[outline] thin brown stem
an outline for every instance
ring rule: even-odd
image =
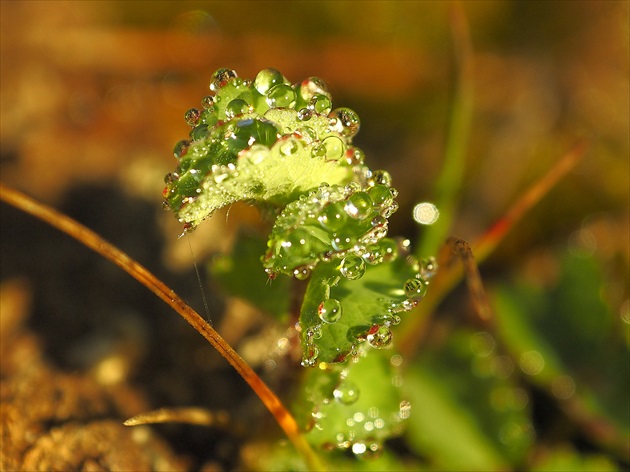
[[[324,468],[320,459],[300,433],[297,422],[275,394],[223,338],[195,311],[179,297],[176,293],[139,263],[86,227],[69,217],[7,186],[0,184],[0,199],[64,232],[120,267],[150,290],[171,307],[181,316],[213,346],[237,371],[256,393],[305,460],[311,469],[320,470]]]
[[[477,264],[481,264],[532,207],[533,207],[581,160],[589,146],[588,140],[581,140],[562,156],[548,172],[534,183],[490,229],[471,245],[471,250],[477,260]],[[464,275],[463,266],[458,264],[440,266],[436,276],[432,279],[430,288],[426,296],[414,311],[413,316],[408,317],[402,324],[398,346],[400,353],[405,356],[411,356],[418,347],[418,342],[424,335],[432,314],[440,303],[446,296],[461,280]]]

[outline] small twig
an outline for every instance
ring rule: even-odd
[[[480,273],[471,248],[467,242],[461,239],[453,238],[449,238],[445,246],[450,249],[452,255],[460,258],[471,298],[473,302],[476,314],[478,315],[481,322],[485,324],[489,323],[492,317],[492,312],[483,285]]]
[[[223,338],[197,313],[187,304],[176,293],[139,263],[92,231],[75,220],[7,186],[0,184],[0,199],[64,232],[120,267],[150,290],[170,306],[210,343],[237,371],[256,393],[305,460],[311,469],[320,470],[325,468],[320,459],[300,433],[297,422],[275,394]]]
[[[478,264],[482,263],[531,208],[539,202],[560,179],[573,169],[588,149],[589,141],[581,140],[562,156],[550,170],[530,187],[498,221],[471,246],[472,253],[474,254]],[[414,311],[413,316],[406,317],[403,323],[404,329],[398,329],[401,335],[398,345],[399,350],[402,355],[411,356],[418,346],[418,340],[422,338],[432,314],[439,304],[463,277],[464,271],[460,264],[441,266],[433,280],[427,295]]]
[[[547,194],[558,182],[563,177],[576,165],[586,152],[590,144],[589,140],[583,139],[576,144],[541,178],[532,185],[512,206],[505,215],[496,222],[473,246],[473,250],[478,260],[482,261],[492,252],[505,236],[523,216]]]
[[[229,415],[226,411],[213,412],[206,409],[193,407],[181,407],[179,408],[163,408],[139,414],[127,419],[122,423],[126,426],[134,426],[147,424],[170,423],[183,423],[227,429],[230,425]]]

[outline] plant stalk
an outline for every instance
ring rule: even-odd
[[[143,266],[122,251],[105,240],[94,232],[73,219],[39,202],[12,188],[0,183],[0,199],[13,206],[43,221],[74,238],[118,266],[146,287],[171,307],[209,342],[236,370],[255,392],[302,456],[311,470],[325,470],[324,464],[299,431],[298,423],[275,394],[226,341],[205,320],[171,289]]]

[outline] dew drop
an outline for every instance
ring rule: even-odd
[[[373,172],[370,181],[371,185],[381,184],[379,185],[391,186],[392,182],[392,178],[390,174],[386,171],[382,170],[378,170]]]
[[[420,263],[423,277],[428,278],[434,276],[437,270],[437,265],[436,261],[434,257],[424,258]]]
[[[260,144],[253,144],[250,148],[246,155],[250,162],[254,164],[259,164],[263,162],[270,154],[269,148],[264,145]]]
[[[273,86],[268,92],[266,98],[267,104],[272,108],[291,108],[295,106],[296,102],[296,93],[290,85],[282,84],[284,83]]]
[[[343,404],[348,405],[354,404],[359,398],[360,393],[358,388],[353,382],[342,380],[337,387],[333,390],[333,395],[336,400]]]
[[[365,156],[364,152],[360,149],[356,147],[350,147],[346,152],[345,158],[348,165],[352,166],[361,164],[364,162]]]
[[[355,219],[361,220],[369,216],[373,210],[373,203],[367,192],[357,192],[350,196],[346,202],[344,209],[349,216]]]
[[[215,97],[211,95],[210,95],[203,97],[203,98],[201,102],[203,108],[206,109],[211,109],[214,107],[215,103]]]
[[[310,240],[310,233],[306,230],[302,228],[298,228],[288,235],[286,239],[282,244],[283,247],[297,253],[302,254],[307,254],[310,249],[309,238]]]
[[[284,83],[284,78],[282,74],[277,70],[272,68],[268,68],[260,71],[257,75],[253,83],[255,89],[262,95],[266,95],[268,91],[276,85]]]
[[[313,343],[309,343],[306,347],[305,351],[306,351],[300,364],[305,367],[311,367],[316,364],[318,355],[319,355],[319,351],[317,347]]]
[[[404,290],[407,297],[412,298],[417,298],[424,297],[427,292],[428,285],[427,281],[421,278],[415,277],[407,280],[404,285]]]
[[[374,265],[379,264],[385,261],[390,261],[396,258],[398,254],[397,245],[395,241],[389,238],[384,238],[374,244],[367,247],[367,252],[362,257],[370,264]]]
[[[322,331],[321,326],[320,324],[313,326],[313,333],[312,335],[313,339],[321,339],[323,334]]]
[[[307,108],[303,108],[298,111],[298,119],[301,121],[307,121],[311,119],[313,114],[312,110]]]
[[[344,155],[345,151],[345,146],[342,140],[335,136],[329,136],[321,142],[325,149],[325,155],[326,159],[331,160],[339,160]]]
[[[396,241],[390,238],[384,238],[379,241],[376,245],[381,253],[384,261],[390,261],[398,257],[398,245]]]
[[[190,141],[186,140],[180,140],[180,141],[176,143],[173,149],[173,153],[175,158],[179,159],[184,156],[187,152],[190,145]]]
[[[342,259],[340,267],[340,271],[342,275],[346,278],[350,280],[355,280],[360,278],[364,275],[366,268],[366,264],[363,258],[353,254],[350,254]]]
[[[343,203],[339,202],[329,204],[325,207],[322,213],[318,218],[319,223],[324,228],[330,231],[336,231],[344,227],[348,218],[348,216],[343,207]]]
[[[191,131],[190,136],[192,140],[197,141],[203,139],[208,136],[209,129],[208,125],[204,124],[200,124],[197,126],[192,130]]]
[[[341,252],[349,249],[353,246],[354,242],[352,238],[347,235],[334,233],[331,243],[335,251]]]
[[[297,140],[293,138],[289,138],[280,144],[280,151],[282,155],[289,156],[296,155],[300,148],[300,146]]]
[[[228,81],[237,77],[237,73],[233,70],[225,68],[219,68],[212,76],[211,81],[209,86],[212,91],[216,92],[222,87],[226,85]]]
[[[317,77],[311,77],[301,82],[299,89],[300,96],[305,102],[309,102],[315,95],[321,95],[329,97],[329,94],[326,83],[321,79]]]
[[[343,189],[344,193],[345,196],[348,197],[354,193],[361,190],[361,186],[359,183],[355,182],[349,182],[349,183],[345,185]]]
[[[179,179],[179,175],[175,173],[169,173],[165,175],[164,179],[164,183],[168,185],[169,185],[175,182]]]
[[[375,348],[380,349],[385,348],[391,345],[393,338],[393,334],[388,326],[383,325],[378,328],[375,332],[367,335],[367,340],[370,345]]]
[[[320,319],[326,323],[335,323],[341,318],[342,314],[342,308],[341,304],[339,300],[333,298],[329,298],[321,303],[318,308],[318,315]]]
[[[336,120],[335,129],[347,138],[352,138],[358,133],[360,126],[360,120],[357,113],[349,108],[342,107],[334,110],[328,116]]]
[[[382,209],[382,215],[386,218],[388,218],[394,213],[398,210],[399,206],[397,202],[396,201],[392,201],[389,205]]]
[[[234,99],[228,103],[225,110],[225,114],[227,119],[231,119],[238,115],[246,113],[250,111],[250,106],[245,100],[241,99]]]
[[[375,184],[374,186],[370,187],[367,191],[375,206],[380,207],[390,205],[393,199],[391,191],[389,187],[385,185],[379,184]]]
[[[332,103],[329,97],[325,95],[321,94],[315,94],[310,99],[308,103],[308,107],[317,113],[322,114],[328,115],[331,111],[332,107]]]
[[[199,121],[201,115],[200,111],[196,108],[190,108],[190,109],[186,111],[184,118],[187,124],[192,127],[196,126]]]
[[[313,147],[311,151],[311,157],[316,158],[324,158],[326,155],[326,148],[324,145],[320,144],[313,146]]]
[[[311,269],[308,266],[305,266],[294,269],[293,273],[294,277],[298,280],[305,280],[309,277],[311,273]]]
[[[317,140],[317,135],[316,131],[312,128],[308,126],[302,126],[296,130],[296,133],[300,135],[302,139],[305,143],[310,144]],[[312,150],[311,153],[312,156]]]

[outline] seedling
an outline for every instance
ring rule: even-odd
[[[271,226],[265,249],[255,256],[261,272],[265,270],[268,283],[250,298],[257,300],[262,290],[276,288],[282,278],[296,282],[283,295],[291,298],[296,287],[303,286],[298,324],[304,374],[296,390],[300,392],[289,410],[209,324],[143,267],[78,223],[4,186],[1,198],[70,234],[132,274],[178,312],[233,365],[271,411],[310,469],[326,468],[320,454],[348,451],[359,459],[380,455],[385,441],[401,433],[413,406],[401,392],[403,355],[410,355],[418,321],[408,324],[398,351],[394,350],[393,330],[407,311],[427,304],[429,311],[461,276],[461,268],[446,264],[429,285],[438,268],[435,259],[418,260],[412,253],[409,240],[388,238],[388,219],[396,209],[397,192],[387,171],[368,169],[362,151],[351,142],[361,126],[357,114],[348,108],[333,108],[332,98],[323,81],[312,77],[293,86],[279,71],[264,69],[252,81],[240,79],[234,71],[222,68],[213,75],[210,88],[213,94],[202,99],[202,109],[190,108],[185,117],[191,128],[189,137],[176,144],[177,169],[166,177],[165,206],[173,211],[188,233],[219,209],[241,200],[258,207]],[[511,227],[578,159],[584,147],[578,147],[558,164],[547,177],[538,182],[472,250],[462,240],[451,240],[441,261],[449,262],[451,252],[461,258],[483,324],[492,321],[471,253],[484,258]],[[152,412],[132,419],[128,424],[175,420],[207,425],[224,419],[192,409]],[[234,256],[251,252],[245,240],[238,240]]]

